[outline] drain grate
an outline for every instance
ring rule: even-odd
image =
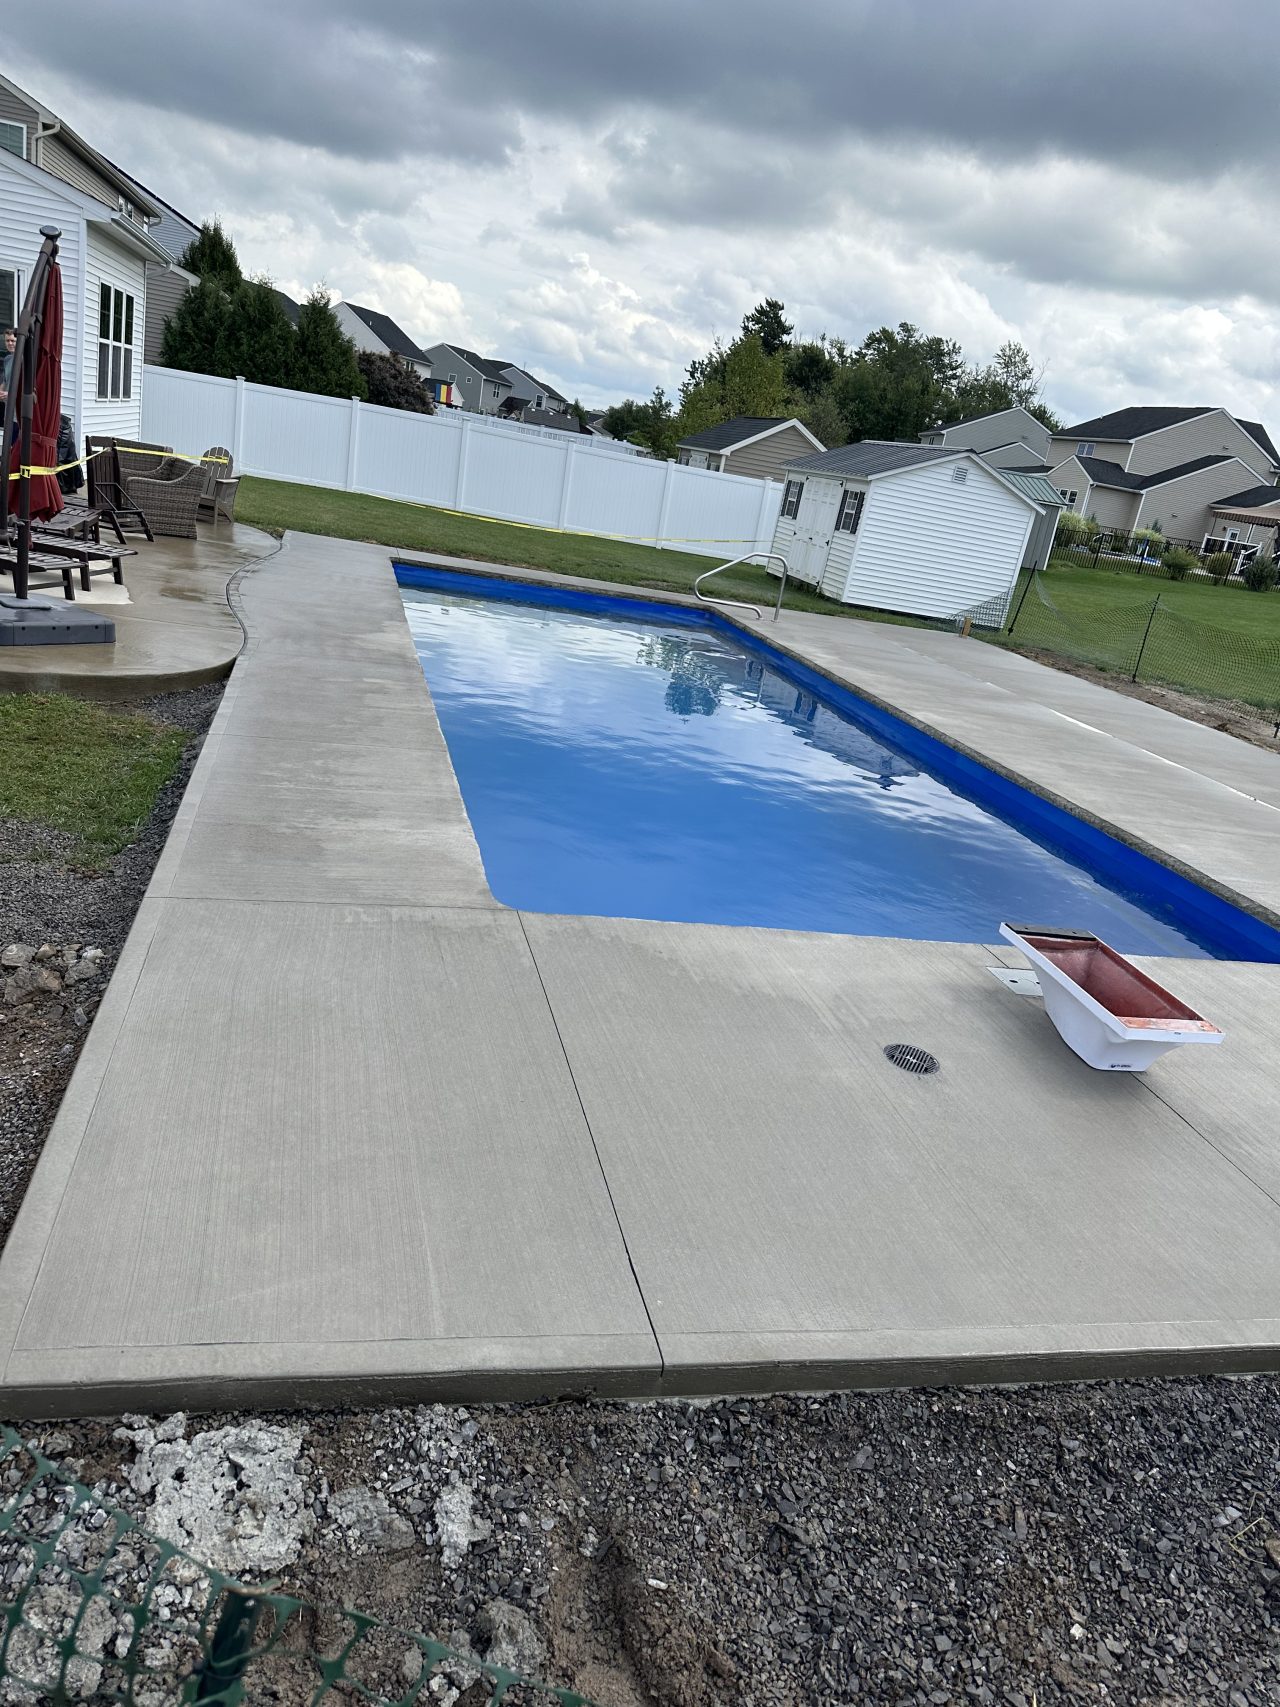
[[[930,1074],[939,1071],[940,1064],[934,1056],[927,1051],[917,1046],[900,1043],[885,1046],[883,1053],[890,1062],[906,1071],[916,1074]]]

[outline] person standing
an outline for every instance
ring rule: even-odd
[[[16,329],[8,325],[4,330],[4,347],[2,376],[0,376],[0,403],[7,398],[16,348]]]

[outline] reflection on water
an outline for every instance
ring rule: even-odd
[[[405,590],[405,607],[493,891],[505,904],[537,911],[678,920],[991,943],[1001,919],[1018,917],[1095,931],[1126,952],[1197,954],[1205,952],[1176,928],[987,812],[787,676],[714,631],[443,593]]]

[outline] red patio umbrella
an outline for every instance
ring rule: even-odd
[[[38,347],[33,403],[29,465],[34,469],[52,469],[56,463],[61,404],[61,359],[63,336],[63,298],[60,266],[51,260],[46,273],[43,305],[34,305],[39,320]],[[65,505],[56,476],[44,472],[30,475],[30,516],[45,521],[60,513]],[[22,465],[21,439],[11,447],[9,470],[15,474]],[[20,393],[19,364],[15,360],[13,374]]]

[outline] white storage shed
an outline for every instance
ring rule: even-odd
[[[1004,473],[971,451],[896,442],[864,441],[797,460],[785,469],[786,484],[772,549],[787,558],[790,576],[843,603],[933,617],[949,617],[991,600],[1011,597],[1041,506]]]

